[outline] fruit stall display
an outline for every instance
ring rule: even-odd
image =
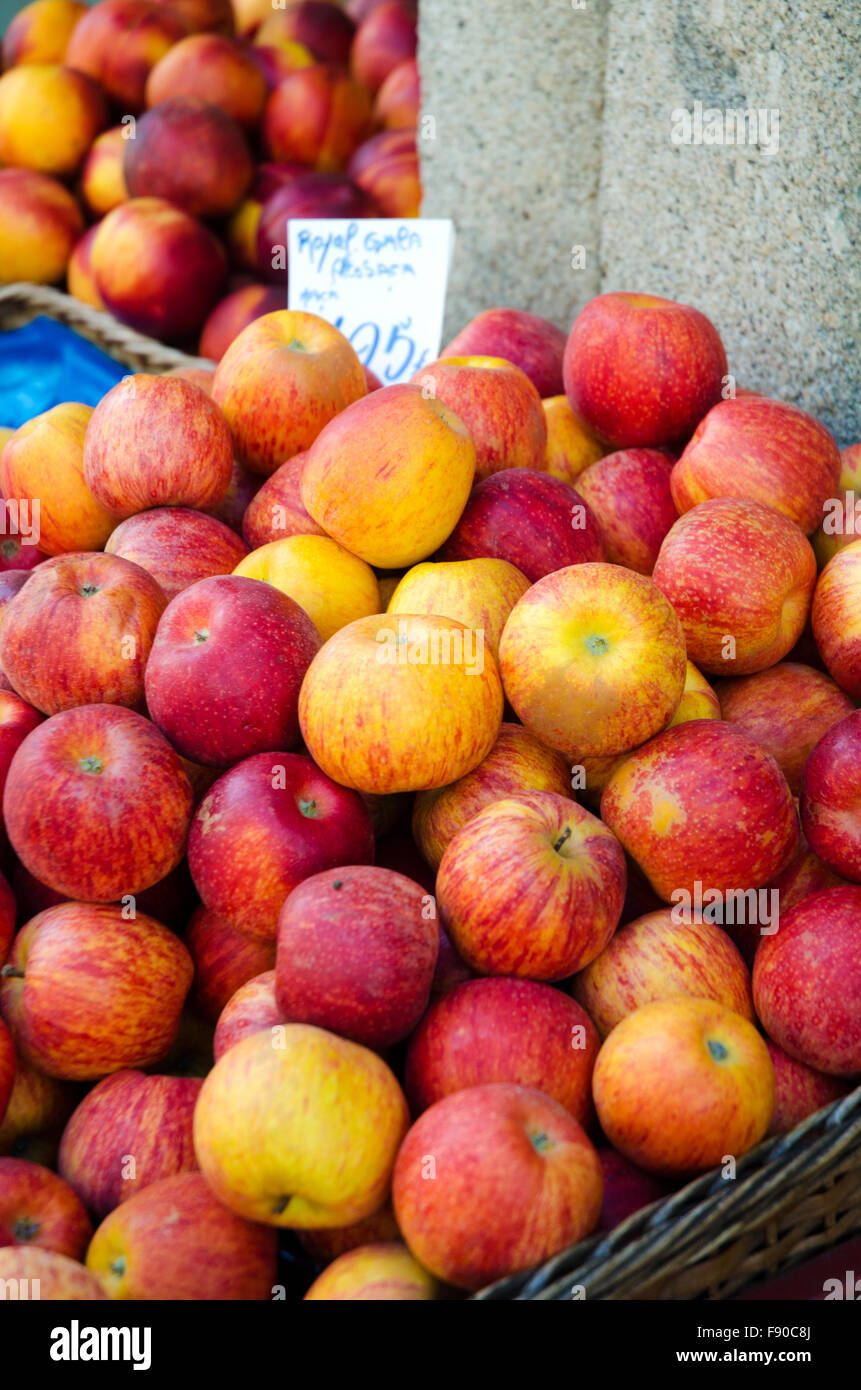
[[[421,194],[415,136],[419,102],[415,0],[354,0],[344,8],[327,0],[305,0],[280,8],[259,0],[154,0],[101,0],[89,8],[75,0],[37,0],[16,14],[3,37],[0,85],[0,282],[62,283],[83,303],[108,311],[134,330],[217,361],[240,330],[257,316],[287,306],[286,221],[291,217],[410,217],[418,215]]]

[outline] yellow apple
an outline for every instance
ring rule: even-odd
[[[242,559],[233,574],[267,582],[295,601],[311,618],[324,642],[341,628],[357,619],[381,612],[381,603],[377,579],[369,565],[327,536],[313,535],[293,535],[263,545]]]

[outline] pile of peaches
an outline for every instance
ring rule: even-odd
[[[233,337],[254,317],[287,305],[286,223],[290,217],[417,217],[421,196],[416,141],[418,103],[415,0],[296,0],[273,7],[269,0],[101,0],[91,7],[75,0],[35,0],[13,18],[3,39],[0,85],[0,281],[66,282],[70,294],[144,334],[218,360]]]
[[[39,1279],[42,1299],[279,1299],[278,1240],[314,1263],[307,1299],[452,1299],[535,1265],[713,1169],[730,1191],[746,1153],[852,1091],[861,1079],[861,557],[855,512],[861,445],[843,449],[811,413],[736,383],[716,327],[697,309],[644,294],[607,293],[582,309],[568,336],[536,315],[503,308],[479,314],[413,382],[374,389],[349,341],[319,317],[282,310],[256,318],[229,345],[215,370],[126,376],[93,408],[66,402],[8,434],[0,458],[7,537],[0,576],[0,1278]]]

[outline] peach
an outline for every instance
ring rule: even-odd
[[[816,585],[811,616],[813,634],[818,649],[830,675],[853,700],[861,700],[861,569],[861,542],[856,541],[837,552],[822,572]]]
[[[354,152],[347,167],[348,175],[378,204],[384,215],[394,217],[419,217],[422,193],[418,155],[414,133],[405,129],[383,131],[365,140]]]
[[[186,98],[204,101],[220,109],[246,131],[253,131],[259,122],[267,96],[266,84],[260,70],[248,55],[229,39],[215,33],[194,33],[173,46],[150,72],[146,86],[146,105],[153,108],[171,99]]]
[[[131,197],[163,197],[193,217],[217,218],[226,216],[235,209],[249,189],[253,176],[253,162],[245,138],[236,122],[220,108],[196,98],[183,97],[167,100],[149,110],[138,122],[135,139],[128,142],[124,162],[124,174]]]
[[[128,138],[127,133],[128,127],[118,126],[105,131],[95,139],[83,164],[81,175],[81,194],[89,210],[94,217],[102,217],[129,197],[123,170],[123,164]]]
[[[290,459],[265,481],[249,503],[242,519],[242,536],[253,550],[270,542],[292,535],[325,535],[312,519],[302,503],[300,491],[301,473],[306,455],[305,451]]]
[[[91,262],[92,248],[98,229],[97,225],[92,225],[76,243],[68,263],[66,273],[67,290],[70,295],[98,310],[105,311],[105,306],[96,284]]]
[[[822,520],[823,506],[838,486],[841,465],[838,447],[825,426],[804,411],[783,402],[752,395],[719,401],[700,422],[672,471],[673,498],[681,514],[707,499],[722,496],[742,497],[769,505],[795,522],[805,534],[813,532]]]
[[[761,503],[731,497],[710,499],[689,510],[673,525],[662,544],[651,578],[675,607],[684,631],[689,656],[706,674],[745,675],[761,671],[785,658],[802,634],[810,609],[816,578],[816,560],[809,542],[793,521]]]
[[[165,507],[143,511],[125,520],[112,532],[105,546],[106,552],[130,560],[151,574],[169,600],[198,580],[215,575],[231,573],[238,562],[248,553],[245,544],[232,530],[216,518],[186,507]]]
[[[63,62],[70,37],[77,24],[88,11],[88,6],[75,0],[35,0],[16,13],[6,28],[2,46],[2,67],[6,69],[25,64],[51,64]]]
[[[171,46],[189,32],[182,19],[171,10],[145,0],[99,0],[76,25],[68,44],[65,60],[68,65],[96,80],[115,104],[124,112],[136,113],[144,108],[146,82],[150,71]]]
[[[301,499],[314,520],[345,547],[378,568],[399,568],[426,558],[448,538],[465,507],[475,472],[475,448],[469,431],[454,411],[412,384],[402,384],[381,389],[354,403],[328,424],[311,447],[302,472]]]
[[[653,571],[663,540],[678,518],[671,490],[672,459],[661,451],[650,449],[631,449],[610,454],[585,469],[576,480],[576,489],[590,507],[600,527],[609,561],[648,575]]]
[[[417,39],[415,7],[404,0],[384,0],[361,21],[352,46],[350,57],[352,71],[358,80],[375,94],[396,65],[416,55]]]
[[[393,68],[378,89],[374,105],[374,122],[387,129],[405,128],[416,131],[420,109],[420,83],[417,60],[412,57],[403,60]]]
[[[254,45],[247,50],[247,54],[263,77],[267,91],[272,92],[288,76],[300,68],[314,65],[315,58],[304,46],[291,41],[279,40],[275,45]]]
[[[338,172],[344,169],[351,154],[371,129],[372,111],[367,91],[343,72],[321,63],[297,70],[283,79],[268,98],[262,122],[263,143],[273,160],[297,160],[321,172]]]
[[[49,176],[25,169],[0,169],[0,283],[23,281],[50,284],[61,279],[76,243],[84,231],[84,221],[79,207],[72,195],[59,183]]]
[[[124,378],[101,399],[89,422],[84,447],[84,477],[91,492],[104,507],[121,520],[152,507],[184,506],[202,509],[216,505],[225,494],[230,480],[233,460],[229,431],[217,406],[207,394],[191,383],[177,378],[140,374]]]
[[[665,908],[628,922],[617,931],[602,953],[574,978],[571,991],[605,1038],[623,1018],[647,1003],[680,996],[711,999],[755,1023],[749,972],[737,947],[719,925],[694,914],[691,920],[678,920],[675,908]]]
[[[140,333],[171,341],[183,341],[198,331],[216,300],[220,297],[228,268],[223,247],[210,230],[167,201],[156,198],[131,199],[108,214],[100,224],[92,249],[92,264],[97,287],[111,313]]]
[[[218,362],[240,332],[256,319],[283,308],[284,296],[282,291],[273,287],[260,284],[250,284],[235,290],[217,304],[208,317],[202,329],[199,348],[200,356]]]
[[[247,196],[240,204],[227,222],[224,235],[232,263],[239,269],[259,274],[260,268],[257,246],[259,223],[264,203],[277,188],[292,181],[305,171],[304,166],[294,162],[281,163],[265,163],[257,167],[252,185]],[[285,237],[282,228],[281,244]]]
[[[56,65],[27,65],[12,69],[0,77],[0,159],[4,164],[33,169],[43,173],[67,176],[75,173],[95,138],[107,123],[107,107],[98,86],[84,74]]]
[[[327,424],[366,393],[361,364],[349,342],[337,329],[312,313],[280,311],[256,319],[237,336],[219,363],[212,394],[228,422],[240,460],[254,472],[269,475],[288,459],[308,448]]]
[[[286,224],[292,218],[363,218],[380,216],[380,211],[373,198],[344,175],[307,170],[299,176],[274,190],[263,205],[258,223],[256,256],[259,273],[275,283],[286,285]]]
[[[565,392],[574,411],[592,431],[619,449],[660,446],[687,438],[710,408],[719,401],[728,363],[720,338],[712,323],[698,309],[646,294],[608,293],[591,300],[576,318],[566,345],[564,364]]]
[[[776,760],[794,795],[799,791],[803,767],[814,746],[829,729],[853,710],[853,703],[829,676],[810,667],[790,662],[782,662],[760,673],[719,682],[716,687],[721,709],[721,717],[747,733]]]
[[[472,436],[476,451],[476,481],[502,470],[520,468],[538,470],[542,468],[547,437],[545,417],[537,391],[525,373],[504,359],[488,357],[443,358],[422,368],[412,378],[426,396],[431,396],[450,408],[464,423]]]
[[[785,867],[798,845],[798,821],[791,793],[775,761],[746,734],[724,721],[698,720],[670,728],[626,757],[614,771],[601,799],[601,816],[645,874],[656,893],[666,902],[680,903],[698,891],[742,892],[763,887]]]
[[[212,32],[225,36],[233,36],[235,28],[233,8],[230,0],[151,0],[156,6],[166,8],[183,21],[191,33],[208,33]]]
[[[512,608],[530,586],[525,576],[506,560],[480,559],[420,564],[409,570],[399,582],[386,607],[388,613],[438,614],[457,619],[467,628],[483,632],[485,643],[496,661],[501,634]]]
[[[5,497],[39,502],[39,547],[46,554],[53,556],[72,551],[97,551],[103,548],[115,523],[110,513],[97,502],[84,481],[83,470],[84,437],[93,412],[90,407],[75,403],[65,403],[35,417],[19,428],[0,455],[0,489]]]
[[[299,44],[310,52],[316,61],[345,66],[349,63],[351,47],[355,33],[355,23],[336,3],[312,0],[292,0],[287,9],[270,14],[263,22],[255,35],[254,44],[268,45],[286,42]]]
[[[585,427],[571,408],[565,394],[550,397],[542,401],[547,430],[547,438],[543,466],[543,470],[565,482],[573,484],[582,472],[605,455],[606,449],[603,443]]]
[[[328,536],[295,535],[273,541],[252,552],[239,562],[233,571],[236,575],[267,582],[292,599],[308,614],[324,642],[349,623],[380,612],[381,605],[377,580],[371,568]]]

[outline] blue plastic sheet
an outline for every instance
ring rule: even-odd
[[[93,406],[130,370],[74,331],[46,316],[38,316],[25,326],[0,334],[0,426],[16,428],[35,416],[63,402],[72,401]]]

